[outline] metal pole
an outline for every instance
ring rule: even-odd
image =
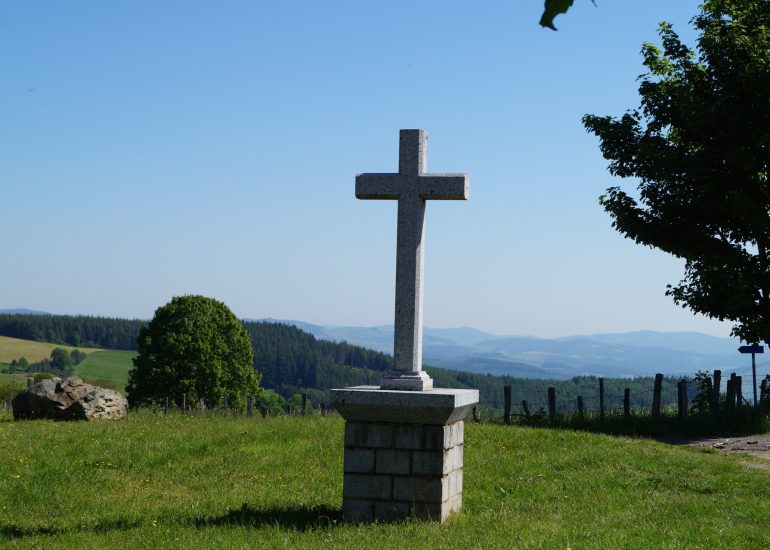
[[[757,391],[756,372],[755,357],[755,353],[752,353],[752,367],[753,385],[753,389],[754,407],[758,406],[757,405]]]

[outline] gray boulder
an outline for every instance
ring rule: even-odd
[[[125,397],[116,391],[84,383],[80,378],[54,378],[41,381],[20,392],[12,401],[14,419],[30,419],[45,418],[63,420],[119,419],[126,416],[128,411],[128,403]]]

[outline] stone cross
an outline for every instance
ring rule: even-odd
[[[423,272],[424,219],[426,200],[436,199],[447,200],[466,200],[469,195],[469,177],[465,174],[425,174],[427,159],[427,132],[423,130],[400,130],[399,171],[395,174],[364,173],[356,175],[356,197],[360,199],[383,199],[398,200],[397,245],[394,341],[394,368],[381,381],[381,389],[406,390],[432,390],[434,381],[422,370]]]

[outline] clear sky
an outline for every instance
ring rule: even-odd
[[[295,319],[322,324],[365,325],[392,323],[394,295],[396,204],[391,201],[359,201],[353,196],[356,172],[397,172],[399,128],[425,128],[429,133],[428,169],[471,174],[471,201],[430,201],[426,221],[425,324],[434,327],[471,326],[497,333],[546,336],[636,330],[695,330],[727,336],[729,326],[691,315],[664,296],[666,285],[682,278],[682,262],[622,239],[598,204],[598,196],[611,184],[635,185],[610,178],[596,140],[579,123],[584,113],[619,115],[638,104],[636,77],[643,72],[639,52],[642,42],[657,40],[657,22],[667,19],[690,41],[695,38],[688,24],[699,2],[684,0],[577,0],[569,13],[556,19],[558,33],[538,27],[542,0],[477,2],[436,0],[342,1],[105,2],[5,0],[0,8],[0,231],[0,309],[22,307],[53,312],[148,318],[174,295],[199,293],[223,300],[238,316]]]

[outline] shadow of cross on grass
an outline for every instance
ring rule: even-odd
[[[275,508],[260,509],[254,508],[245,503],[238,510],[232,510],[221,516],[199,518],[193,522],[198,527],[221,526],[233,525],[257,527],[268,525],[294,529],[301,531],[319,527],[328,527],[342,522],[342,510],[325,506]]]

